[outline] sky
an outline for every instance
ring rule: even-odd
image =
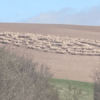
[[[0,0],[0,22],[7,23],[35,23],[52,24],[68,24],[83,25],[96,26],[100,26],[100,0]]]

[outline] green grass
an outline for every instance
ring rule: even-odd
[[[68,99],[65,99],[64,94],[67,96],[69,94],[65,91],[68,91],[68,86],[70,85],[75,87],[79,90],[80,89],[82,89],[82,94],[78,100],[93,100],[93,86],[94,84],[93,83],[83,82],[70,80],[58,79],[52,79],[51,82],[54,83],[55,87],[58,89],[59,93],[61,99],[66,100]],[[69,100],[73,100],[75,99],[71,99]],[[71,95],[72,97],[72,94]]]

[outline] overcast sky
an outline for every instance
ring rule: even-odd
[[[70,24],[83,25],[87,25],[100,26],[100,0],[0,0],[0,22],[11,22],[17,23],[15,22],[24,23],[40,23],[57,24]]]

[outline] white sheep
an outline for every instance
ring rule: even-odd
[[[63,49],[67,49],[69,47],[65,45],[62,45],[61,48]]]
[[[34,49],[36,49],[36,47],[32,45],[27,45],[27,48]]]
[[[1,36],[0,35],[0,39],[5,40],[6,38],[7,37]]]
[[[8,44],[11,42],[7,40],[2,40],[1,43]]]
[[[29,42],[25,42],[25,45],[29,45]]]
[[[49,49],[45,49],[47,48],[43,49],[44,52],[50,52]]]
[[[52,46],[50,42],[46,44],[46,47],[50,48]]]
[[[62,50],[58,53],[65,54],[66,54],[66,50]]]
[[[15,41],[14,45],[17,46],[21,46],[23,44],[19,43],[16,43]]]
[[[50,50],[58,50],[58,48],[53,46],[52,47],[51,45]]]

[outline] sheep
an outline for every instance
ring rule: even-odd
[[[48,33],[47,36],[46,36],[48,40],[52,38]]]
[[[33,41],[25,39],[18,39],[22,41],[22,42],[26,42],[30,43],[30,41],[33,42]]]
[[[37,38],[33,38],[32,40],[33,42],[37,42],[39,40]]]
[[[34,46],[39,47],[39,43],[38,42],[34,42],[33,44]]]
[[[6,38],[4,36],[0,36],[0,39],[5,40]]]
[[[6,36],[6,34],[1,32],[0,31],[0,36]]]
[[[66,50],[61,50],[63,49],[59,48],[55,50],[55,53],[65,54],[66,52]]]
[[[21,46],[23,44],[19,43],[14,43],[15,46]]]
[[[40,41],[35,42],[39,45],[46,45],[41,41]]]
[[[27,48],[32,49],[36,49],[36,47],[32,45],[27,45]]]
[[[27,41],[25,42],[32,43],[33,45],[34,41],[30,40],[31,41],[27,40]]]
[[[25,42],[25,45],[29,45],[29,42]]]
[[[47,36],[41,36],[37,38],[40,40],[48,40]]]
[[[47,48],[44,46],[39,47],[42,49],[43,49]]]
[[[42,50],[45,52],[49,52],[49,50],[45,48],[45,49]]]
[[[51,49],[49,50],[58,50],[58,48],[53,46],[49,48]]]
[[[44,35],[35,33],[35,35],[37,38],[42,36]]]
[[[100,50],[96,50],[96,53],[100,53]]]
[[[58,53],[65,54],[66,54],[66,50],[62,50]]]
[[[34,38],[37,38],[35,37],[37,36],[33,35],[28,39],[30,40],[34,40]]]
[[[11,42],[7,40],[1,40],[0,42],[5,44],[9,44]]]
[[[63,37],[51,35],[48,34],[47,36],[43,36],[42,34],[24,33],[12,32],[6,32],[2,33],[1,31],[0,35],[1,43],[3,39],[4,40],[9,41],[10,44],[11,41],[14,42],[15,45],[17,45],[17,43],[21,43],[26,42],[23,44],[27,45],[27,47],[38,50],[43,50],[47,52],[47,51],[51,52],[66,53],[66,51],[67,51],[72,54],[88,55],[94,55],[96,53],[100,53],[97,49],[97,51],[93,51],[94,47],[89,45],[89,44],[97,46],[100,46],[100,41],[87,39],[81,38],[82,39],[74,38],[70,38],[69,36]],[[80,45],[78,46],[73,46],[75,45]],[[34,45],[29,45],[29,44],[33,44]],[[49,49],[49,50],[47,49],[48,47]],[[59,46],[60,48],[57,47]],[[52,46],[53,44],[53,48]],[[28,40],[25,40],[26,39]]]
[[[52,46],[51,43],[47,43],[46,46],[46,47],[50,48]]]
[[[73,54],[77,54],[77,50],[76,52],[73,50],[68,50],[68,53]]]
[[[13,39],[16,39],[17,41],[18,37],[17,35],[11,35],[12,40]]]
[[[61,48],[63,49],[67,49],[69,47],[67,46],[62,45]]]
[[[1,44],[3,40],[0,40],[0,42]]]
[[[22,40],[17,40],[16,43],[22,43]]]
[[[74,44],[79,46],[83,46],[84,45],[80,42],[75,42]]]
[[[30,36],[23,34],[25,35],[19,35],[18,38],[30,38]]]
[[[36,33],[24,33],[31,37],[32,36],[36,35],[34,34]]]
[[[36,45],[34,46],[36,47],[40,47],[42,46],[38,44]]]
[[[42,49],[46,48],[46,46],[42,44],[38,44],[38,46]]]
[[[11,37],[7,34],[3,34],[3,36],[7,37]]]
[[[41,52],[41,48],[40,47],[37,47],[33,49],[40,50]]]
[[[62,41],[58,39],[55,39],[54,42],[57,43],[62,43]]]
[[[5,40],[12,41],[14,39],[10,38],[5,38]]]
[[[31,45],[27,45],[27,49],[28,48],[32,49],[33,46]]]
[[[54,42],[54,38],[50,37],[49,37],[47,41],[50,42]]]
[[[67,45],[67,42],[66,41],[62,41],[63,46],[64,45]]]
[[[73,46],[73,43],[67,43],[67,46]]]
[[[94,45],[100,47],[100,43],[96,43],[96,45]]]
[[[55,46],[62,46],[64,44],[60,43],[55,43]]]
[[[73,49],[81,49],[83,47],[75,46],[70,47]]]

